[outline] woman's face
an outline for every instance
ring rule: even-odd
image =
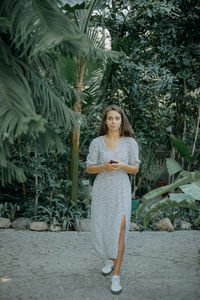
[[[114,110],[112,110],[107,113],[106,122],[105,122],[107,126],[109,131],[119,131],[122,121],[121,116],[121,114]]]

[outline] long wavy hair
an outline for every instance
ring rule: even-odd
[[[107,114],[109,112],[113,110],[118,112],[119,114],[120,112],[122,123],[121,121],[120,132],[120,136],[131,137],[132,137],[137,140],[134,132],[123,110],[118,106],[113,104],[114,105],[109,105],[108,108],[107,106],[103,112],[102,119],[99,131],[99,136],[102,136],[107,134],[108,130],[108,128],[106,124]]]

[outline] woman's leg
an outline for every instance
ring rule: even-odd
[[[119,241],[118,246],[118,255],[116,260],[115,258],[114,271],[113,275],[119,275],[121,265],[122,261],[125,248],[124,239],[125,220],[125,215],[123,215],[121,224],[120,229]]]

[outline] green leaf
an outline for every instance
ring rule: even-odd
[[[59,44],[63,41],[69,42],[69,47],[73,48],[86,49],[88,46],[86,38],[69,18],[63,14],[62,10],[58,6],[58,2],[49,0],[28,0],[24,1],[12,0],[4,0],[0,8],[0,13],[7,16],[10,22],[13,41],[18,49],[23,45],[23,54],[28,54],[31,59],[36,55],[40,55],[41,51],[47,51],[51,48]]]
[[[200,216],[194,221],[195,225],[200,225]],[[200,249],[199,252],[200,254]]]
[[[0,119],[1,123],[0,130],[0,140],[1,142],[8,138],[10,143],[13,143],[16,137],[20,136],[22,133],[26,134],[29,130],[32,135],[36,137],[39,132],[44,132],[45,128],[44,126],[46,122],[41,115],[36,114],[35,109],[28,82],[25,77],[21,68],[16,64],[14,60],[10,60],[10,65],[5,64],[4,61],[0,60],[0,95],[1,93],[0,104],[1,109],[0,112]]]
[[[180,186],[181,190],[186,194],[190,195],[192,197],[197,200],[200,200],[200,183],[196,182],[195,182],[193,183],[192,183]]]
[[[166,163],[167,168],[170,175],[173,175],[183,170],[182,169],[182,168],[178,162],[170,158],[167,158]]]
[[[195,201],[196,200],[181,200],[181,201],[177,199],[178,200],[173,201],[167,198],[166,198],[161,201],[160,202],[153,205],[152,206],[147,212],[144,218],[144,226],[147,226],[154,215],[156,213],[161,211],[165,209],[176,208],[183,208],[198,209],[196,204]]]
[[[191,195],[182,193],[170,193],[169,196],[170,200],[179,202],[183,200],[195,200]]]
[[[177,149],[181,156],[188,162],[192,162],[193,158],[191,157],[189,148],[188,148],[184,142],[177,138],[176,138],[172,135],[171,134],[170,138],[172,142]]]
[[[148,7],[147,9],[147,13],[150,18],[152,18],[152,9],[151,11]]]
[[[178,180],[173,183],[169,185],[164,186],[151,191],[151,192],[146,193],[143,197],[148,200],[149,200],[164,194],[184,184],[186,184],[192,182],[193,182],[193,174],[191,174],[187,176]]]

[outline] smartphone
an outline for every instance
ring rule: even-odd
[[[119,162],[112,160],[110,160],[110,164],[116,163],[117,164]]]

